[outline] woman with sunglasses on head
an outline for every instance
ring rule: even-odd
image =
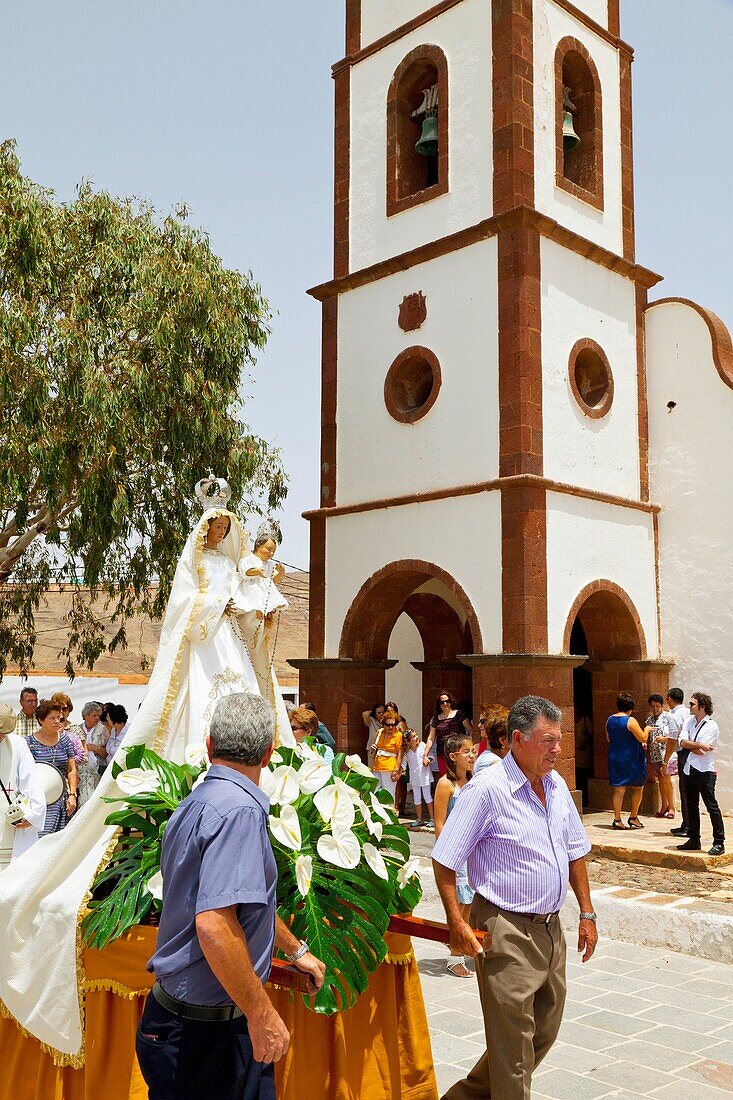
[[[388,791],[394,799],[397,783],[401,775],[402,763],[404,752],[404,739],[399,715],[395,710],[387,709],[384,713],[381,726],[376,737],[372,754],[371,767],[382,788]]]
[[[448,737],[454,734],[467,734],[473,741],[473,727],[471,721],[457,706],[454,698],[449,691],[440,691],[436,701],[436,709],[430,724],[431,729],[425,747],[424,764],[428,765],[433,743],[436,747],[437,759],[439,772],[441,776],[446,774],[446,764],[444,747]]]
[[[435,790],[434,813],[436,840],[440,834],[461,790],[472,778],[476,751],[471,735],[462,732],[449,735],[445,743],[445,757],[446,773],[439,780]],[[456,885],[457,899],[463,920],[468,923],[470,907],[475,893],[469,884],[467,868],[465,864],[456,874]],[[471,973],[465,965],[465,956],[448,956],[447,970],[456,977],[470,977]]]

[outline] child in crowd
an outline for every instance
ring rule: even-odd
[[[446,774],[439,779],[435,793],[435,820],[436,838],[440,834],[461,790],[472,778],[476,751],[471,734],[451,733],[445,740],[445,758]],[[474,892],[469,884],[466,864],[456,874],[456,890],[459,909],[464,920],[468,923],[470,906],[474,896]],[[449,956],[447,963],[447,970],[457,977],[471,977],[471,972],[465,965],[465,956]]]
[[[418,732],[410,729],[405,762],[409,769],[409,783],[412,793],[417,817],[416,821],[412,823],[411,828],[425,827],[434,830],[432,791],[431,786],[432,771],[430,765],[425,766],[423,762],[425,747]],[[423,805],[427,812],[427,821],[423,816]]]

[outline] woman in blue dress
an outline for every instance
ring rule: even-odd
[[[36,712],[36,716],[40,724],[38,730],[27,738],[28,747],[36,763],[42,763],[56,767],[64,783],[64,790],[60,798],[47,806],[45,824],[40,836],[60,831],[66,827],[69,819],[78,809],[78,779],[76,766],[74,745],[68,733],[63,732],[61,711],[58,705],[48,700],[42,700]]]
[[[614,829],[639,829],[644,827],[637,816],[647,776],[647,760],[645,748],[649,733],[648,729],[642,729],[636,719],[631,716],[636,703],[630,695],[623,693],[616,698],[617,712],[607,719],[606,729],[608,744],[608,761],[609,783],[613,790]],[[627,826],[622,822],[621,815],[624,796],[627,787],[631,787],[631,812]]]

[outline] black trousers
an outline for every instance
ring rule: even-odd
[[[682,777],[686,789],[687,801],[689,838],[699,844],[700,838],[700,813],[699,800],[701,796],[711,820],[714,842],[724,845],[725,833],[722,814],[715,796],[716,774],[712,772],[701,772],[691,766],[689,774]]]
[[[684,766],[690,754],[689,750],[685,750],[679,749],[677,753],[678,777],[680,800],[682,822],[681,827],[689,831],[689,817],[687,799],[687,790],[685,782],[684,770]]]
[[[182,1020],[163,1007],[149,993],[137,1032],[136,1051],[142,1074],[148,1086],[149,1100],[202,1100],[205,1096],[217,1100],[275,1100],[274,1065],[255,1062],[245,1016],[226,1022],[202,1022]]]

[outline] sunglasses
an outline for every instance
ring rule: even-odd
[[[384,728],[395,728],[397,727],[397,723],[384,723]]]

